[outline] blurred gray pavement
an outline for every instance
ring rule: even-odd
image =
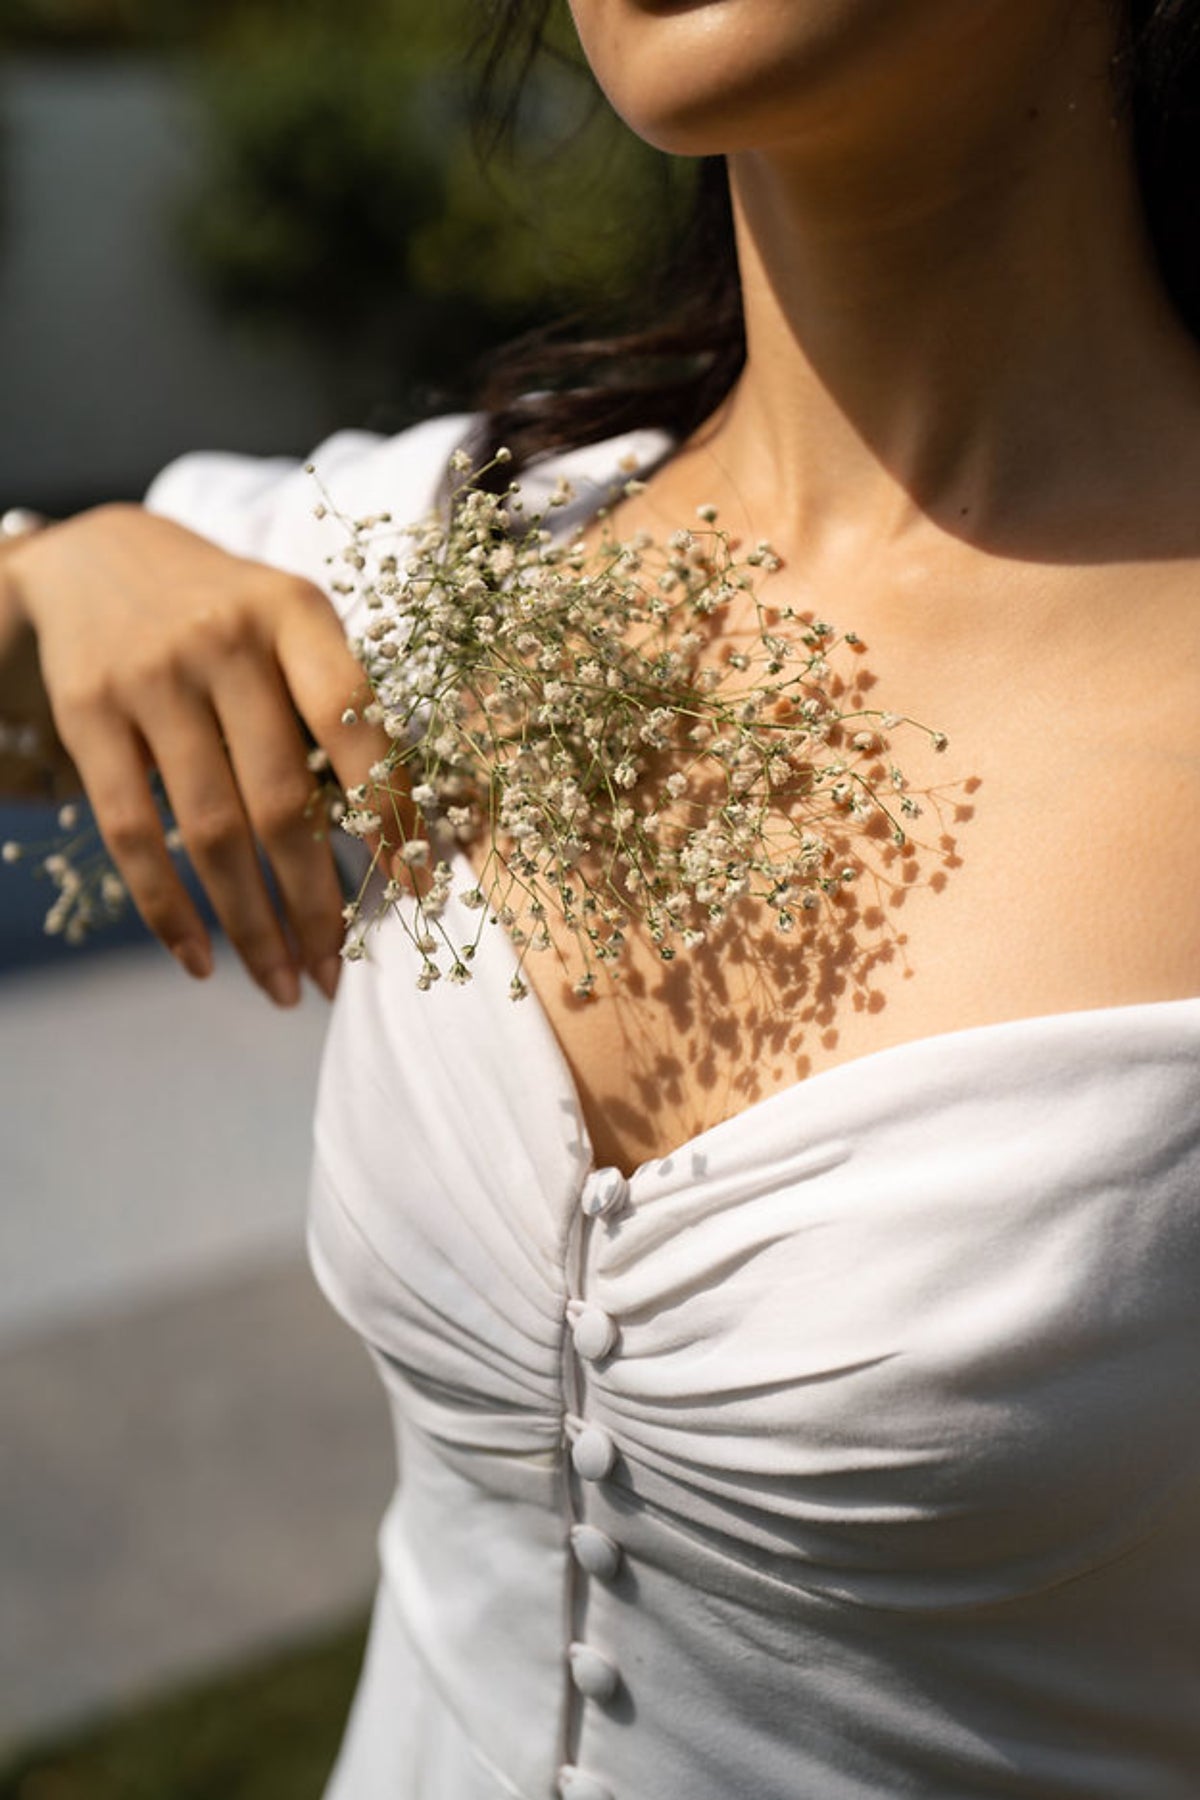
[[[302,1240],[311,1114],[327,1003],[310,990],[295,1013],[279,1012],[252,986],[227,948],[211,981],[193,984],[156,945],[80,955],[75,960],[0,979],[0,1349],[12,1331],[103,1310],[172,1284],[190,1284],[255,1259],[293,1253]]]
[[[0,978],[0,1747],[72,1722],[345,1617],[368,1599],[375,1573],[375,1531],[392,1482],[391,1441],[383,1398],[360,1345],[315,1291],[302,1251],[312,1101],[327,1006],[311,991],[296,1013],[279,1013],[261,998],[225,950],[211,983],[191,984],[153,947],[81,957],[77,964]]]

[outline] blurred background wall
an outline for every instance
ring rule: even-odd
[[[42,934],[45,891],[21,866],[0,873],[0,1797],[59,1800],[318,1792],[327,1742],[303,1775],[267,1733],[275,1786],[232,1785],[227,1769],[210,1791],[177,1744],[111,1785],[64,1771],[29,1745],[144,1704],[166,1688],[334,1626],[364,1607],[374,1574],[374,1530],[392,1476],[385,1410],[359,1348],[313,1292],[302,1249],[309,1126],[325,1007],[312,993],[297,1014],[274,1014],[223,951],[214,982],[195,990],[133,923],[73,951]],[[635,281],[667,189],[662,167],[604,113],[571,57],[569,34],[532,85],[517,120],[517,159],[482,174],[473,155],[464,59],[480,0],[20,0],[0,0],[0,497],[60,514],[113,497],[136,498],[168,458],[199,446],[303,456],[328,431],[350,424],[391,432],[420,416],[470,403],[475,367],[506,337]],[[0,804],[0,838],[49,833],[51,815]]]

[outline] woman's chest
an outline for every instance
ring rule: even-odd
[[[902,1604],[910,1577],[947,1599],[1021,1592],[1116,1554],[1195,1481],[1196,1459],[1179,1453],[1194,1400],[1197,1241],[1196,1002],[1096,1017],[1069,1016],[922,1043],[792,1088],[732,1125],[637,1171],[619,1201],[597,1216],[586,1210],[585,1158],[563,1070],[534,1010],[509,1003],[503,946],[467,987],[416,994],[401,932],[380,932],[376,961],[340,995],[320,1116],[310,1236],[328,1293],[370,1344],[411,1428],[488,1487],[526,1457],[543,1467],[575,1414],[609,1434],[620,1458],[614,1494],[644,1498],[656,1512],[778,1554],[802,1583]],[[610,1328],[602,1343],[573,1336],[582,1312]],[[347,1079],[369,1063],[375,1084]]]
[[[852,867],[856,876],[783,936],[765,907],[744,903],[697,948],[666,961],[634,915],[615,981],[602,971],[591,999],[577,999],[578,952],[559,921],[548,921],[558,951],[528,958],[524,968],[570,1065],[599,1160],[631,1169],[795,1082],[898,1044],[1000,1021],[1200,994],[1200,923],[1193,898],[1200,883],[1200,663],[1190,672],[1149,655],[1136,683],[1117,666],[1084,672],[1073,691],[1065,670],[1016,683],[981,669],[954,677],[898,653],[881,659],[883,696],[949,735],[949,749],[939,754],[918,731],[898,731],[893,746],[919,810],[900,849],[886,832],[845,829],[833,834],[836,865]]]

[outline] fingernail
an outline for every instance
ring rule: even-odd
[[[300,985],[298,976],[293,968],[284,965],[267,972],[261,979],[262,984],[276,1004],[282,1007],[290,1007],[296,1005],[300,998]]]
[[[341,958],[335,955],[323,959],[314,966],[313,977],[322,992],[328,1000],[332,1001],[335,996],[341,971]]]
[[[190,940],[172,946],[172,952],[181,965],[191,977],[201,980],[210,977],[213,971],[213,962],[211,950],[205,943],[195,940]]]

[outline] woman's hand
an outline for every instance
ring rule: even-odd
[[[229,554],[184,528],[130,504],[92,510],[21,541],[2,562],[9,618],[36,634],[42,680],[55,728],[89,797],[104,841],[145,923],[194,977],[212,972],[211,949],[205,927],[172,862],[148,777],[157,768],[188,853],[224,928],[253,978],[282,1006],[299,998],[299,966],[331,997],[338,977],[342,898],[330,846],[315,835],[321,821],[309,808],[315,785],[297,712],[328,755],[343,786],[357,785],[388,747],[382,730],[343,722],[343,712],[366,697],[365,681],[327,596],[304,579]],[[286,917],[277,916],[261,872],[255,839],[267,854]]]

